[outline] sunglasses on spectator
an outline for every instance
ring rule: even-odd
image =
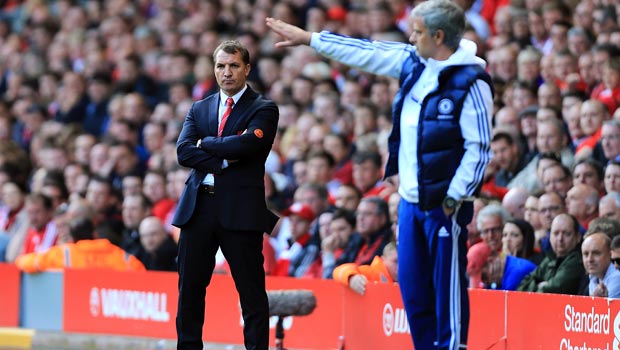
[[[620,265],[620,258],[613,258],[612,257],[611,262],[616,265]]]

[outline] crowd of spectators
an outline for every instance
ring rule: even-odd
[[[383,180],[391,121],[391,104],[399,82],[358,71],[322,58],[305,45],[287,50],[274,48],[275,36],[265,25],[265,17],[274,17],[312,31],[326,30],[372,40],[406,41],[410,34],[406,18],[416,2],[408,0],[234,0],[55,0],[3,1],[0,24],[0,261],[14,262],[22,254],[37,252],[74,241],[68,231],[73,222],[90,222],[94,232],[91,238],[104,238],[139,259],[147,269],[175,271],[174,252],[179,230],[170,223],[189,171],[177,164],[175,143],[191,103],[217,91],[213,70],[213,50],[223,39],[239,39],[250,51],[252,68],[248,79],[253,88],[276,102],[280,111],[278,133],[266,165],[265,196],[270,208],[284,218],[265,240],[265,270],[269,274],[330,279],[335,268],[347,264],[371,264],[376,257],[389,256],[388,267],[395,267],[394,242],[397,234],[398,180]],[[620,235],[620,31],[616,4],[605,0],[454,0],[467,11],[466,38],[475,42],[492,78],[495,98],[491,149],[493,154],[469,229],[471,287],[583,293],[583,280],[596,274],[581,251],[581,241],[595,219],[603,216],[615,229],[597,229],[587,235],[605,233],[610,239],[589,239],[604,249],[609,267],[614,253],[613,236]],[[571,287],[552,289],[552,277],[540,267],[565,263],[571,259]],[[382,270],[389,281],[398,279],[394,271]],[[602,296],[609,292],[590,287]],[[360,293],[359,278],[352,279]],[[567,238],[567,229],[577,236]]]

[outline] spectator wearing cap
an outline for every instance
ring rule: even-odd
[[[288,246],[284,250],[280,252],[273,275],[301,277],[313,262],[316,255],[310,259],[305,259],[305,257],[315,255],[310,251],[314,248],[310,244],[311,238],[310,227],[316,216],[311,207],[307,204],[296,202],[282,212],[282,215],[289,218],[291,229],[291,236],[288,240]]]

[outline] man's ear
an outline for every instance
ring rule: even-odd
[[[433,39],[437,45],[441,45],[444,41],[445,37],[445,32],[441,29],[437,29],[439,30],[436,30],[433,36]]]

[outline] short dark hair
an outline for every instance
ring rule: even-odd
[[[77,242],[83,240],[92,240],[94,237],[94,226],[93,222],[89,219],[85,218],[76,218],[69,223],[69,232],[74,241]]]
[[[214,50],[213,57],[214,62],[216,61],[216,57],[220,50],[226,52],[224,53],[233,54],[239,52],[244,63],[246,64],[250,64],[250,57],[249,52],[243,44],[237,40],[225,40],[217,46],[218,47]]]
[[[603,180],[604,176],[604,170],[602,164],[594,158],[588,158],[583,158],[577,161],[574,165],[572,169],[573,174],[578,165],[584,164],[589,166],[593,168],[594,169],[599,181]]]
[[[620,248],[620,235],[616,234],[612,239],[611,244],[611,249],[616,249]]]
[[[353,155],[352,159],[354,164],[361,164],[370,161],[378,168],[380,168],[382,163],[381,157],[379,153],[378,152],[366,151],[358,151]]]
[[[347,209],[343,208],[339,208],[334,211],[332,218],[332,221],[343,218],[351,227],[355,228],[356,224],[356,218],[355,214],[351,211]]]

